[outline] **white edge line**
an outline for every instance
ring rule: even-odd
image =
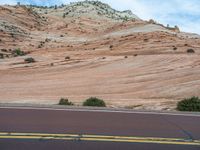
[[[11,109],[28,110],[44,110],[59,111],[63,111],[80,112],[91,112],[108,113],[116,113],[133,114],[139,114],[156,115],[162,115],[177,116],[194,117],[200,117],[200,114],[186,114],[172,113],[168,112],[170,113],[164,112],[144,112],[130,111],[126,110],[128,111],[116,110],[98,110],[92,109],[94,110],[86,109],[79,109],[73,108],[75,109],[71,108],[73,109],[68,108],[64,109],[60,108],[43,108],[27,107],[1,107],[0,105],[0,109]]]

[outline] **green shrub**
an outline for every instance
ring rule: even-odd
[[[84,101],[83,106],[91,106],[102,107],[106,107],[106,106],[105,102],[101,99],[99,99],[95,97],[92,97]]]
[[[200,98],[198,97],[193,97],[191,98],[185,99],[179,102],[178,102],[177,106],[177,110],[182,111],[199,111],[200,113]]]
[[[19,49],[15,49],[12,53],[17,56],[24,56],[26,53],[20,49],[18,48]]]
[[[34,63],[35,61],[35,59],[31,57],[29,58],[24,59],[25,62],[28,63]]]
[[[75,105],[67,99],[65,98],[61,98],[59,102],[59,105]]]
[[[123,19],[123,21],[128,21],[129,20],[128,16],[125,16]]]

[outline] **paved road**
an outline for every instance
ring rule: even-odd
[[[108,111],[74,110],[58,110],[42,109],[0,108],[0,150],[53,150],[57,149],[60,150],[90,150],[88,149],[107,150],[115,149],[132,150],[137,149],[144,150],[187,150],[200,150],[200,116],[189,114],[184,115],[174,114],[166,114],[139,112],[112,112]]]

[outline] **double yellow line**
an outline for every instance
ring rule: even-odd
[[[88,135],[70,134],[54,134],[36,133],[14,133],[4,132],[0,132],[0,139],[24,139],[43,140],[61,140],[80,141],[92,141],[111,142],[119,142],[138,143],[149,143],[162,144],[181,145],[193,145],[200,146],[200,140],[190,140],[174,138],[163,138],[145,137],[140,137],[122,136],[111,136],[93,135]]]

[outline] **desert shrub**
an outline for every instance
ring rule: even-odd
[[[199,111],[200,113],[200,98],[198,97],[190,97],[192,98],[188,98],[183,100],[179,102],[178,102],[177,106],[177,110],[182,111]]]
[[[65,59],[66,60],[70,60],[70,56],[66,56]]]
[[[4,57],[4,56],[1,52],[0,54],[0,59],[3,59]]]
[[[188,49],[187,52],[188,53],[194,53],[196,52],[192,49]]]
[[[46,37],[45,42],[50,42],[52,40],[48,38],[47,39]]]
[[[128,58],[128,56],[124,56],[124,58]]]
[[[67,99],[65,98],[61,98],[59,102],[59,105],[75,105]]]
[[[42,48],[42,47],[41,43],[39,46],[38,44],[38,48]]]
[[[175,45],[173,48],[173,50],[177,50],[178,49]]]
[[[149,23],[154,24],[156,24],[156,20],[155,22],[152,18],[151,20],[150,18]]]
[[[40,45],[39,43],[38,48],[40,48],[44,47],[45,42],[41,41],[40,40]]]
[[[27,63],[34,63],[35,61],[35,59],[31,57],[30,58],[26,58],[23,60]]]
[[[63,17],[64,18],[66,18],[66,14],[64,12]]]
[[[128,21],[129,20],[128,16],[125,16],[123,19],[123,21]]]
[[[19,48],[14,50],[13,51],[12,53],[17,56],[24,56],[25,54],[25,52],[23,51]]]
[[[106,103],[101,99],[99,99],[95,97],[90,97],[92,98],[88,98],[88,99],[84,101],[83,106],[91,106],[102,107],[106,107]]]
[[[8,52],[8,50],[6,49],[1,49],[2,52]]]
[[[12,33],[10,34],[12,38],[15,38],[15,35]]]

